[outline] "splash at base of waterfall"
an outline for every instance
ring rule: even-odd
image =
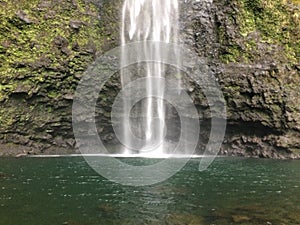
[[[159,159],[163,159],[172,158],[176,159],[193,158],[207,158],[214,157],[215,159],[215,156],[205,155],[191,155],[191,156],[184,154],[168,154],[154,155],[132,154],[127,155],[123,154],[69,154],[67,155],[29,155],[26,157],[31,158],[53,158],[72,157],[105,157],[124,158],[147,158],[152,159],[150,158]],[[216,157],[218,158],[222,158],[229,157],[231,156],[227,156],[221,155],[219,156]]]
[[[159,145],[153,147],[153,146],[144,147],[135,151],[131,149],[127,149],[124,147],[121,148],[121,152],[126,156],[130,157],[133,155],[135,155],[139,157],[154,158],[168,158],[173,156],[171,155],[175,155],[174,152],[174,151],[176,148],[176,143],[164,142],[160,144],[157,144]]]

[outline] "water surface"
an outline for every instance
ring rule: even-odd
[[[231,224],[276,224],[281,225],[300,224],[300,161],[283,161],[256,159],[226,158],[217,158],[207,171],[198,172],[198,159],[193,159],[176,175],[164,182],[156,185],[141,187],[123,186],[109,181],[95,173],[87,164],[82,157],[65,157],[63,158],[25,158],[21,159],[5,158],[0,158],[0,225],[14,225],[18,224],[27,225],[83,224],[90,225],[101,224],[105,225],[114,224],[191,224],[218,224],[222,225]],[[136,165],[153,163],[156,159],[129,158],[120,160]]]

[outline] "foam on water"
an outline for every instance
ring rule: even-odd
[[[108,154],[69,154],[67,155],[28,155],[28,157],[35,158],[49,158],[68,157],[82,157],[80,156],[89,157],[106,157],[125,158],[154,158],[158,159],[175,158],[179,158],[177,159],[184,158],[205,158],[214,157],[216,156],[204,155],[194,155],[176,154],[162,154],[158,155],[152,154]],[[227,157],[225,156],[217,156],[220,157]]]

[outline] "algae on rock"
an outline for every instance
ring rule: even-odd
[[[106,27],[107,21],[100,20],[102,3],[85,0],[62,1],[50,0],[26,0],[12,1],[0,0],[0,16],[1,20],[0,27],[0,108],[1,112],[0,121],[0,138],[2,144],[11,143],[27,146],[38,151],[44,151],[49,147],[74,147],[71,123],[71,107],[74,91],[82,74],[93,61],[97,55],[102,53],[104,48],[108,47],[107,35],[103,31]]]
[[[215,74],[222,88],[228,108],[228,127],[221,154],[248,155],[264,157],[294,157],[300,153],[300,93],[299,89],[300,77],[300,18],[299,1],[271,0],[243,0],[185,1],[181,0],[181,17],[182,41],[200,56],[206,58],[209,66]],[[74,152],[75,142],[72,131],[71,109],[74,92],[82,75],[95,58],[119,44],[119,19],[122,1],[97,0],[72,0],[68,1],[50,0],[20,0],[16,1],[0,0],[0,147],[0,154],[17,154],[20,150],[51,153]],[[104,106],[98,114],[104,127],[99,127],[100,135],[107,141],[115,142],[109,120],[111,104],[120,87],[118,78],[113,77],[99,96],[99,103]],[[203,115],[204,126],[209,118],[209,109],[203,100],[204,96],[197,87],[192,87],[189,93],[195,101],[196,105]]]

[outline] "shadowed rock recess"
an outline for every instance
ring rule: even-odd
[[[217,78],[223,92],[227,105],[227,131],[220,154],[239,155],[278,158],[297,158],[300,154],[300,36],[300,12],[299,1],[273,0],[206,0],[200,1],[189,0],[181,2],[181,17],[180,21],[181,39],[190,49],[204,59]],[[0,0],[0,155],[35,154],[73,153],[77,151],[72,129],[72,102],[77,85],[84,72],[98,56],[119,45],[121,1],[99,0],[48,0]],[[99,134],[107,144],[117,144],[110,122],[110,110],[115,97],[120,89],[119,73],[114,75],[99,94],[97,115]],[[198,153],[202,151],[208,138],[210,119],[209,108],[200,88],[191,82],[186,82],[188,92],[193,99],[201,116],[201,132]]]

